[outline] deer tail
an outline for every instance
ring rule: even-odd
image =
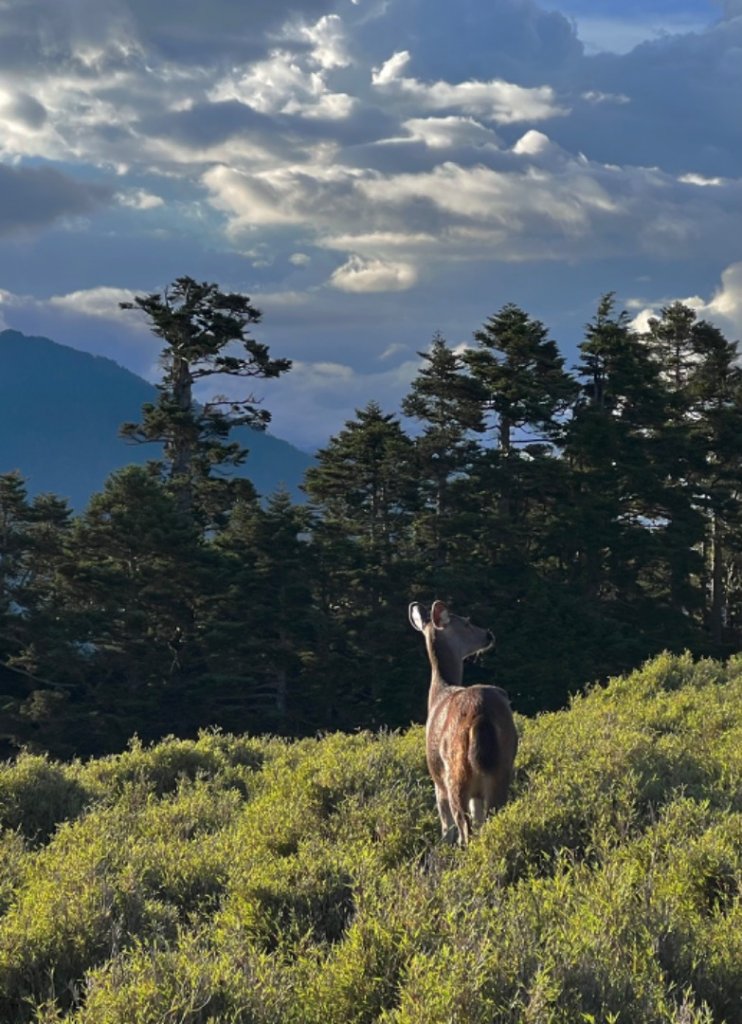
[[[479,716],[474,721],[470,727],[469,734],[468,757],[471,767],[479,773],[493,774],[496,770],[499,762],[498,740],[495,726],[489,717]]]

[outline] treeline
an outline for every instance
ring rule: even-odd
[[[245,297],[182,277],[161,295],[141,296],[133,304],[164,342],[159,400],[122,431],[133,441],[160,443],[162,459],[115,473],[79,517],[54,495],[29,500],[19,475],[0,477],[0,726],[7,750],[26,743],[63,756],[120,749],[133,732],[146,740],[216,724],[230,729],[305,734],[319,730],[402,725],[424,715],[426,670],[405,618],[409,599],[441,597],[496,632],[497,650],[479,674],[506,687],[521,712],[556,707],[584,683],[629,669],[662,648],[722,656],[739,649],[742,618],[740,467],[742,448],[742,380],[736,344],[682,303],[670,304],[640,335],[607,294],[584,331],[578,366],[569,368],[544,325],[510,304],[489,318],[463,352],[435,336],[397,416],[370,402],[321,450],[305,481],[308,505],[298,507],[283,493],[261,502],[248,483],[224,472],[246,456],[228,437],[237,422],[262,427],[270,417],[251,398],[196,404],[192,388],[210,374],[247,378],[276,376],[290,369],[248,334],[261,316]]]

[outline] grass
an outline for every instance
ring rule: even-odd
[[[196,741],[171,740],[92,762],[61,764],[27,753],[0,768],[0,1021],[77,1024],[504,1024],[712,1024],[742,1021],[742,663],[693,662],[689,657],[662,656],[632,675],[576,698],[568,710],[517,722],[522,736],[512,799],[463,852],[441,846],[420,726],[398,734],[338,734],[296,742],[206,733]]]

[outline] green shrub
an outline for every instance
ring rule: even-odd
[[[21,753],[14,762],[9,762],[0,767],[0,823],[4,828],[19,829],[30,841],[45,842],[59,824],[79,815],[89,798],[87,791],[74,777],[74,770],[54,762],[43,756]]]
[[[6,827],[0,838],[0,1021],[49,1024],[442,1024],[737,1024],[742,997],[742,659],[723,665],[664,655],[637,672],[575,698],[568,710],[518,721],[521,743],[512,798],[464,851],[441,845],[420,726],[401,734],[337,734],[294,742],[206,733],[194,742],[174,739],[85,764],[62,765],[25,755],[0,771],[0,792]]]

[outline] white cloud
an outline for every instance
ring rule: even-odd
[[[385,231],[362,233],[350,233],[335,235],[328,235],[318,240],[318,244],[325,248],[343,251],[356,249],[365,252],[375,253],[399,250],[413,250],[428,249],[435,244],[438,239],[435,234],[423,232]]]
[[[118,199],[121,205],[134,209],[144,211],[158,208],[164,206],[164,200],[160,196],[150,193],[143,189],[133,189],[118,194]]]
[[[417,280],[417,273],[414,267],[408,263],[386,261],[381,259],[366,259],[354,254],[347,262],[333,272],[329,281],[333,287],[345,292],[393,292],[404,291],[414,286]]]
[[[534,156],[545,153],[552,145],[551,140],[543,133],[534,129],[527,131],[513,146],[513,152],[519,155]]]
[[[725,179],[718,177],[709,178],[699,174],[693,173],[688,173],[679,177],[678,180],[683,183],[696,185],[701,187],[718,186],[725,184]]]
[[[345,35],[341,18],[335,14],[322,16],[314,25],[301,27],[301,35],[312,43],[311,58],[323,69],[328,70],[347,67],[350,63]]]
[[[400,50],[372,74],[372,84],[378,89],[390,92],[414,102],[422,110],[457,110],[465,114],[484,117],[501,124],[508,124],[527,120],[538,121],[568,114],[568,110],[557,105],[554,90],[549,86],[528,88],[498,79],[487,81],[474,80],[457,83],[451,83],[441,80],[428,84],[411,77],[404,77],[401,73],[410,61],[410,52]]]
[[[84,316],[112,320],[123,319],[127,320],[132,317],[131,312],[120,309],[119,303],[132,301],[135,293],[128,289],[106,286],[100,286],[93,288],[75,291],[62,295],[53,296],[48,299],[48,305],[53,308]]]
[[[421,142],[431,149],[447,149],[455,147],[470,146],[478,147],[487,146],[497,147],[499,143],[497,135],[490,129],[481,124],[475,118],[450,115],[445,117],[410,118],[403,122],[403,127],[408,134],[398,139],[384,140],[386,142]]]
[[[333,120],[347,118],[355,105],[354,98],[345,93],[332,92],[327,86],[323,64],[320,70],[312,70],[302,66],[301,59],[290,51],[277,49],[266,59],[255,63],[245,72],[238,76],[230,75],[219,82],[209,91],[209,97],[213,102],[236,100],[263,114],[272,115],[280,114]],[[331,60],[326,53],[322,59]]]
[[[395,52],[391,57],[387,59],[381,67],[372,71],[372,84],[376,86],[382,86],[390,84],[400,79],[402,70],[410,63],[411,55],[409,51],[405,50]]]
[[[247,8],[236,0],[183,0],[178,18],[150,0],[76,0],[1,2],[0,51],[0,249],[3,286],[43,294],[30,325],[73,340],[106,346],[123,320],[100,324],[113,298],[98,282],[156,287],[178,272],[196,272],[245,289],[267,310],[266,326],[332,359],[371,322],[364,358],[394,347],[398,325],[434,308],[426,331],[441,324],[454,337],[457,319],[468,326],[471,309],[533,293],[556,316],[578,309],[580,289],[618,288],[650,269],[651,280],[672,281],[672,261],[691,282],[690,267],[703,267],[702,280],[738,259],[742,224],[737,83],[742,26],[727,0],[729,20],[695,33],[671,15],[662,38],[655,15],[592,23],[593,40],[630,50],[626,41],[653,40],[632,53],[585,57],[570,20],[532,0],[401,0],[335,4],[329,0],[280,0]],[[711,315],[737,317],[738,284],[730,266],[718,295],[696,300]],[[39,160],[56,161],[61,178],[40,176]],[[122,342],[127,353],[137,348],[132,314]],[[374,393],[367,380],[357,394],[361,405]],[[90,189],[93,180],[110,182],[106,195]],[[450,290],[450,321],[439,317]],[[687,131],[676,131],[680,111]]]
[[[270,313],[274,310],[278,310],[301,307],[309,304],[311,300],[311,294],[295,290],[273,291],[264,291],[258,288],[252,297],[262,311]]]
[[[737,262],[726,268],[721,275],[721,285],[708,302],[688,300],[689,304],[694,304],[700,316],[710,319],[725,326],[733,332],[735,339],[742,338],[742,262]]]
[[[229,214],[232,233],[252,229],[255,225],[316,224],[322,225],[336,218],[344,218],[343,199],[352,196],[353,181],[360,173],[347,168],[318,164],[313,167],[279,167],[254,174],[245,173],[225,166],[215,167],[205,173],[202,180],[210,192],[212,205]]]
[[[385,361],[389,359],[393,356],[409,350],[409,346],[396,342],[389,345],[378,357],[379,361]]]
[[[590,90],[582,93],[582,98],[592,104],[602,104],[606,103],[619,105],[626,104],[631,102],[630,97],[622,93],[609,93],[596,90]]]
[[[683,297],[679,300],[695,310],[699,318],[708,319],[728,334],[733,341],[742,338],[742,262],[737,262],[727,267],[722,273],[720,285],[708,300],[697,295]],[[658,316],[661,308],[679,299],[675,297],[661,299],[648,303],[640,299],[630,299],[627,306],[638,311],[632,321],[632,326],[638,331],[647,331],[649,318]]]

